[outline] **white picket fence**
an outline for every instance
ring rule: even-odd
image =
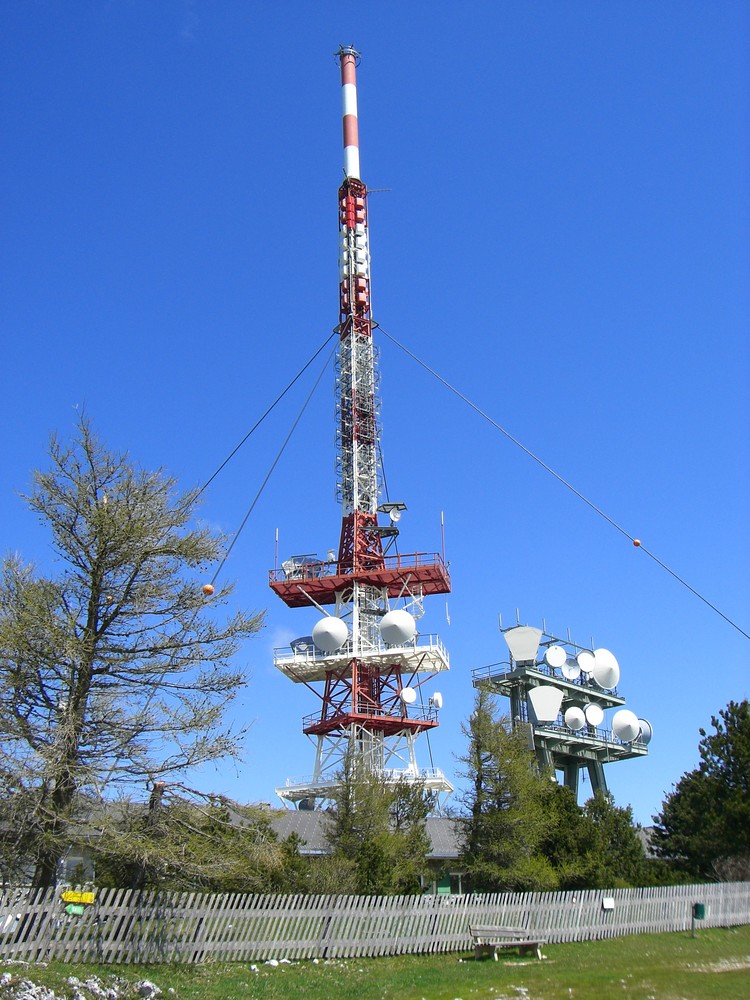
[[[700,928],[750,924],[750,882],[649,888],[550,893],[373,897],[238,894],[148,893],[130,890],[98,889],[95,904],[86,906],[82,914],[67,914],[60,891],[46,890],[0,898],[0,957],[35,961],[133,963],[227,961],[322,958],[470,951],[470,924],[522,927],[549,943],[592,940],[636,933],[690,930],[695,902],[705,904],[705,918],[697,923]]]

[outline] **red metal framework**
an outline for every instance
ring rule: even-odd
[[[307,718],[303,724],[303,732],[309,736],[348,730],[354,723],[364,729],[388,735],[408,731],[415,735],[438,725],[437,714],[432,708],[410,715],[399,694],[406,684],[400,667],[394,667],[382,674],[376,666],[355,657],[343,671],[327,673],[321,715]],[[412,675],[407,683],[417,685]]]
[[[375,567],[354,571],[343,571],[339,562],[313,562],[296,566],[292,574],[280,568],[269,572],[269,586],[290,608],[309,607],[312,602],[321,605],[335,604],[337,595],[351,587],[354,582],[383,589],[392,600],[406,594],[420,593],[423,597],[449,593],[451,588],[450,577],[446,564],[439,553],[411,553],[403,555],[384,556]]]

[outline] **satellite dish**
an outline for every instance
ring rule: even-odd
[[[312,637],[316,646],[325,653],[331,653],[340,648],[348,638],[348,629],[344,621],[334,616],[328,616],[317,622],[312,631]]]
[[[595,665],[595,658],[593,653],[583,649],[576,657],[576,661],[582,673],[586,674],[590,674],[593,672]]]
[[[601,724],[604,718],[604,713],[602,707],[596,703],[589,703],[585,709],[585,718],[587,723],[597,729]]]
[[[438,711],[442,708],[443,704],[443,697],[441,693],[436,691],[433,694],[430,699],[430,701]]]
[[[529,689],[528,698],[538,723],[554,722],[559,713],[563,697],[563,691],[552,685],[542,685]]]
[[[564,648],[556,645],[552,645],[546,649],[544,656],[544,660],[549,667],[555,669],[562,668],[567,659],[567,654]]]
[[[575,731],[582,729],[586,723],[585,715],[583,709],[578,706],[571,706],[564,712],[564,720],[567,727]]]
[[[568,680],[576,680],[580,675],[581,669],[577,662],[574,658],[566,658],[566,662],[562,666],[562,675]]]
[[[644,719],[638,719],[640,726],[640,735],[639,739],[643,744],[648,745],[651,741],[653,734],[653,729],[650,723]]]
[[[401,689],[399,695],[403,703],[407,705],[413,704],[416,701],[417,693],[415,689],[407,686]]]
[[[601,648],[594,650],[594,655],[595,663],[593,673],[594,679],[599,686],[606,690],[610,690],[615,688],[620,678],[620,670],[619,665],[614,655],[608,650]]]
[[[514,660],[519,663],[535,661],[542,635],[542,630],[528,626],[517,626],[503,633],[504,639]]]
[[[380,624],[380,631],[383,641],[390,645],[403,645],[411,640],[416,633],[416,621],[410,613],[402,609],[398,609],[387,612],[383,617]]]
[[[632,742],[637,738],[641,730],[640,723],[635,713],[627,709],[621,709],[612,717],[612,729],[615,735],[623,742]]]
[[[390,521],[394,524],[401,520],[402,514],[402,510],[394,508],[389,511],[389,517]]]

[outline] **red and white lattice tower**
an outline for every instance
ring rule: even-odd
[[[289,779],[276,793],[289,804],[320,805],[333,796],[346,753],[353,752],[364,766],[387,781],[418,780],[439,796],[453,789],[439,768],[418,768],[414,743],[419,734],[438,726],[439,693],[423,694],[425,682],[449,667],[448,656],[438,636],[418,634],[415,620],[422,616],[424,596],[447,593],[451,587],[446,566],[440,554],[393,555],[403,503],[380,503],[378,466],[379,422],[377,363],[372,334],[366,185],[360,180],[356,78],[359,55],[352,47],[342,47],[337,54],[341,65],[345,179],[339,190],[340,279],[339,344],[337,366],[337,488],[342,507],[342,524],[338,554],[331,552],[325,561],[312,556],[294,556],[270,573],[270,587],[290,607],[315,608],[323,615],[309,635],[274,653],[275,666],[287,677],[310,688],[321,700],[320,712],[303,720],[303,731],[316,746],[314,772],[305,778]],[[386,516],[387,523],[379,523],[378,513]]]

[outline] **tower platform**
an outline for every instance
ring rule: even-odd
[[[340,673],[346,670],[355,655],[379,674],[387,674],[399,666],[404,674],[426,673],[435,674],[449,669],[449,654],[436,634],[418,635],[411,643],[403,646],[385,646],[366,648],[355,654],[351,639],[333,653],[325,653],[315,647],[311,637],[304,637],[294,641],[293,646],[274,649],[274,666],[286,676],[299,683],[306,683],[325,680],[329,673]]]
[[[310,606],[312,602],[322,605],[335,604],[337,594],[347,590],[354,582],[387,591],[388,598],[397,598],[403,594],[418,591],[425,596],[449,593],[451,589],[449,572],[443,558],[437,553],[414,553],[406,555],[385,556],[379,566],[341,574],[338,562],[328,562],[312,559],[306,563],[292,560],[269,572],[270,588],[291,608]]]

